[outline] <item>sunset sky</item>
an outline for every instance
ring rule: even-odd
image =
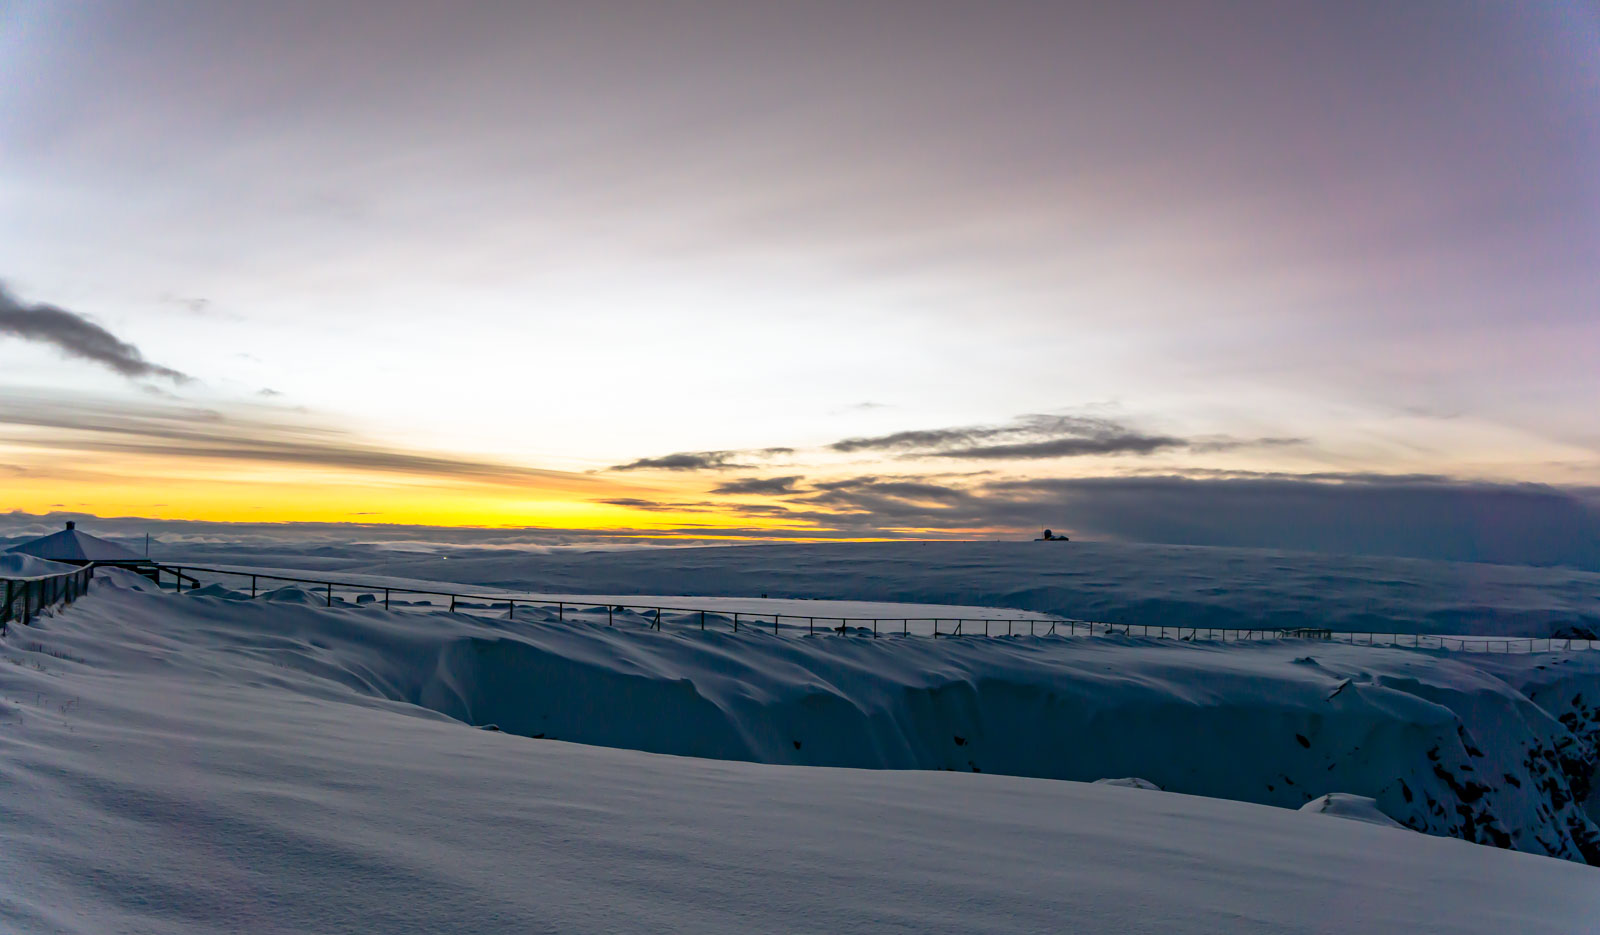
[[[1467,501],[1486,511],[1591,509],[1600,480],[1600,18],[1592,3],[550,3],[20,3],[0,5],[0,509],[199,519],[561,527],[749,536],[1010,535],[1044,524],[1082,535],[1165,539],[1257,509],[1431,516]]]

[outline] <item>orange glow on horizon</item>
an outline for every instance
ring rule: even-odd
[[[372,473],[242,462],[214,462],[196,458],[73,458],[74,468],[54,469],[39,463],[21,469],[6,482],[4,509],[40,514],[63,511],[169,520],[260,523],[339,523],[452,527],[614,531],[620,538],[759,539],[767,532],[782,540],[881,541],[884,535],[836,536],[813,518],[785,518],[738,513],[737,505],[764,502],[758,498],[719,499],[704,493],[703,482],[669,477],[647,485],[635,481],[576,475],[573,482],[533,480],[518,485],[391,473]],[[644,508],[600,500],[661,501],[662,508]],[[693,508],[673,509],[672,503],[688,503]]]

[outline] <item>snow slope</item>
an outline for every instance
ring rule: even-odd
[[[1418,830],[1600,864],[1600,832],[1582,807],[1597,760],[1598,713],[1583,705],[1583,692],[1600,698],[1600,654],[1564,653],[1495,657],[1492,670],[1478,656],[1288,641],[1228,645],[1123,638],[918,639],[776,635],[764,630],[647,629],[643,617],[618,614],[618,626],[557,620],[555,612],[520,608],[516,620],[319,606],[320,596],[285,588],[254,601],[234,597],[123,592],[83,610],[107,630],[125,618],[149,621],[154,631],[185,633],[185,647],[221,650],[206,664],[248,680],[259,663],[312,677],[311,686],[419,705],[461,721],[523,735],[691,756],[819,766],[955,770],[1082,780],[1137,775],[1167,790],[1292,807],[1331,791],[1372,796],[1387,815]],[[92,660],[103,650],[92,642],[71,649]],[[149,583],[122,574],[137,589]]]
[[[330,932],[677,931],[710,932],[1263,932],[1568,933],[1589,929],[1600,902],[1600,879],[1590,867],[1321,815],[1154,791],[969,773],[804,768],[653,755],[481,731],[396,697],[396,673],[434,669],[441,699],[463,670],[448,657],[503,643],[556,639],[555,627],[428,616],[152,594],[111,588],[102,579],[91,595],[34,628],[13,627],[0,668],[0,917],[7,932]],[[659,648],[674,643],[703,661],[696,679],[734,670],[735,658],[714,651],[734,639],[620,631],[570,636],[569,652],[587,645],[643,684],[665,680],[647,671],[674,658]],[[607,718],[627,711],[692,737],[701,723],[599,692],[585,697]],[[556,661],[520,672],[520,687],[562,676]],[[842,651],[850,638],[764,640]],[[790,674],[797,696],[810,696],[806,677]]]
[[[74,572],[79,570],[78,566],[42,559],[35,556],[18,553],[0,553],[0,577],[15,578],[29,578],[44,577]]]
[[[322,563],[331,569],[563,593],[806,597],[1013,608],[1079,619],[1150,625],[1252,628],[1317,626],[1343,630],[1545,637],[1573,625],[1600,632],[1600,574],[1559,569],[1224,548],[1073,542],[932,542],[793,544],[674,549],[518,552],[505,550],[452,552],[447,558],[351,548]],[[276,564],[294,565],[293,557],[276,556]]]

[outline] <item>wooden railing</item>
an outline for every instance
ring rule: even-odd
[[[44,576],[0,578],[0,629],[1,633],[13,621],[28,624],[44,609],[59,604],[70,603],[87,592],[94,570],[91,564],[73,571]]]
[[[390,608],[395,595],[420,595],[449,599],[440,609],[455,613],[461,604],[476,602],[470,609],[504,610],[514,619],[518,605],[556,608],[558,621],[600,620],[614,626],[620,613],[657,631],[667,624],[680,628],[730,627],[734,633],[744,629],[871,636],[991,637],[1093,635],[1210,642],[1238,642],[1289,639],[1321,640],[1355,645],[1479,652],[1583,651],[1597,649],[1595,640],[1554,637],[1462,637],[1400,632],[1338,631],[1320,628],[1233,628],[1104,623],[1057,617],[997,618],[923,617],[884,618],[788,614],[751,610],[738,611],[631,602],[604,604],[594,600],[580,601],[410,588],[250,571],[183,565],[156,565],[158,584],[171,575],[175,591],[200,585],[195,575],[229,576],[237,580],[249,579],[249,596],[257,597],[266,581],[311,586],[327,607],[334,606],[336,589],[374,595],[371,603]]]

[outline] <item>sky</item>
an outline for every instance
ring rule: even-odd
[[[1600,417],[1600,12],[1590,3],[624,3],[9,3],[0,19],[0,510],[249,522],[301,521],[570,528],[742,537],[1012,536],[1046,526],[1088,537],[1293,545],[1314,539],[1341,549],[1401,534],[1436,543],[1525,527],[1543,556],[1599,543]]]

